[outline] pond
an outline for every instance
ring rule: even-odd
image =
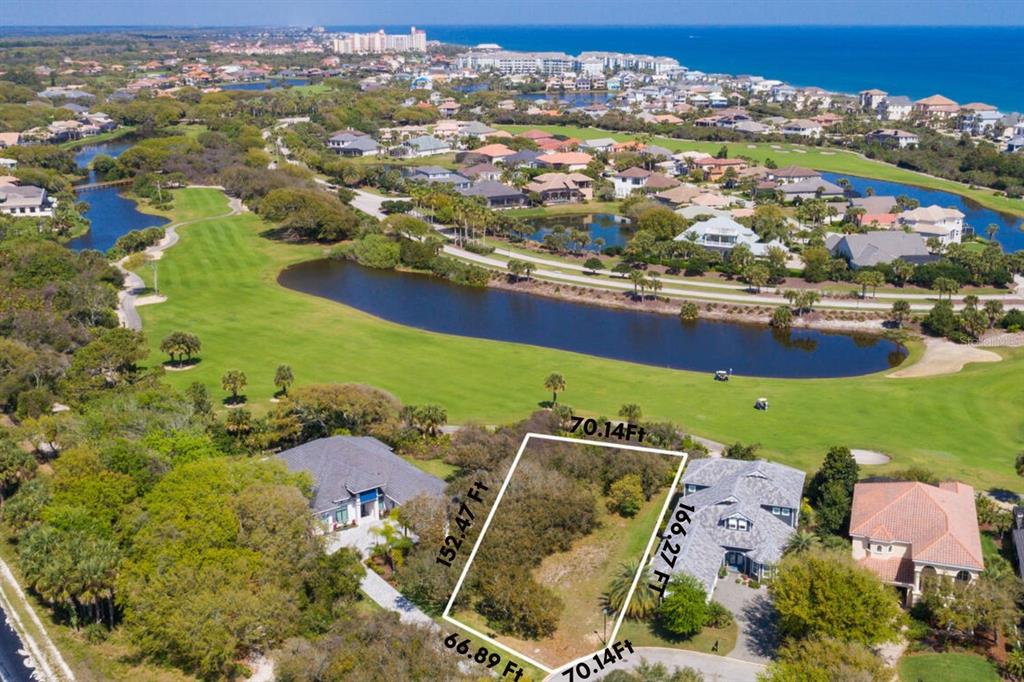
[[[163,225],[170,222],[164,218],[139,212],[135,202],[120,195],[123,187],[115,186],[78,192],[78,199],[89,204],[89,209],[84,213],[92,225],[87,233],[68,242],[67,247],[76,251],[90,249],[106,252],[120,236],[134,230]],[[76,151],[75,158],[78,167],[84,169],[97,155],[104,154],[115,158],[134,144],[134,140],[120,138],[109,142],[83,146]],[[90,171],[85,182],[92,183],[99,179]]]
[[[675,316],[586,305],[507,290],[459,286],[429,275],[370,269],[342,260],[320,259],[291,266],[280,273],[278,282],[289,289],[330,299],[395,323],[441,333],[534,345],[662,367],[709,372],[725,368],[741,375],[799,378],[853,376],[884,370],[897,365],[905,354],[895,343],[873,336],[856,336],[807,330],[778,334],[766,326],[707,321],[683,323]]]
[[[593,214],[571,214],[559,216],[548,216],[525,219],[525,223],[534,231],[526,234],[526,238],[543,243],[545,236],[554,232],[559,227],[564,227],[566,233],[576,230],[589,232],[591,242],[583,248],[589,251],[597,252],[606,247],[615,246],[624,247],[632,233],[630,227],[631,221],[626,217],[605,213],[595,213]],[[601,238],[603,242],[600,248],[594,241]]]
[[[972,227],[979,236],[986,237],[986,230],[989,224],[997,224],[999,228],[995,238],[1007,253],[1024,250],[1024,218],[998,212],[984,207],[971,200],[949,192],[923,188],[911,185],[833,173],[821,173],[823,178],[834,183],[841,178],[847,178],[857,196],[865,195],[868,188],[872,188],[876,195],[894,196],[905,195],[918,200],[922,206],[934,205],[956,208],[965,214],[964,223]]]
[[[275,78],[263,81],[257,81],[237,83],[225,84],[218,86],[223,90],[259,91],[271,89],[277,89],[286,86],[302,86],[307,85],[311,82],[307,79],[292,78],[280,79]]]
[[[26,656],[22,653],[24,646],[18,635],[10,625],[6,613],[0,608],[0,681],[5,682],[33,682],[33,671],[26,663]]]
[[[606,104],[614,97],[614,93],[604,92],[580,92],[568,91],[564,92],[550,91],[546,92],[526,93],[516,95],[517,99],[536,101],[544,100],[561,102],[569,107],[584,107],[597,104]]]

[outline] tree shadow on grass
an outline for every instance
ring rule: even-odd
[[[190,369],[200,364],[202,359],[197,357],[183,360],[168,360],[163,362],[162,365],[167,371],[182,371]]]
[[[228,408],[239,408],[247,404],[247,395],[241,394],[236,397],[227,397],[222,400],[223,405]]]

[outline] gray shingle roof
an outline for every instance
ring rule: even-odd
[[[653,568],[670,574],[684,572],[698,579],[711,594],[726,550],[741,551],[759,564],[777,564],[794,528],[762,506],[776,506],[799,510],[805,474],[797,469],[764,461],[745,461],[716,458],[694,460],[688,467],[680,483],[707,487],[680,498],[677,504],[685,504],[695,508],[686,536],[673,538],[682,545],[675,566],[670,568],[659,551],[653,563]],[[749,530],[731,530],[720,524],[723,517],[739,514],[750,521]]]
[[[291,472],[305,471],[312,475],[314,482],[314,498],[310,506],[317,511],[333,508],[337,502],[367,490],[380,487],[386,495],[401,505],[420,494],[443,496],[446,485],[444,481],[421,471],[393,453],[389,447],[373,437],[336,436],[315,440],[277,454]]]
[[[855,267],[867,267],[882,263],[887,263],[900,258],[916,262],[924,262],[931,258],[925,240],[920,234],[893,230],[889,231],[871,231],[866,233],[844,235],[833,248],[838,251],[848,251],[850,263]]]

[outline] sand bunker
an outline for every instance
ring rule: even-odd
[[[885,464],[891,461],[890,457],[882,453],[876,451],[861,449],[851,449],[851,453],[858,464],[865,465],[878,465]]]
[[[1003,358],[994,352],[966,345],[957,344],[944,339],[926,338],[924,356],[916,363],[887,375],[892,378],[907,378],[933,376],[959,372],[966,364],[974,362],[998,362]]]

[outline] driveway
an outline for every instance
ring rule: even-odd
[[[764,665],[732,658],[698,652],[674,649],[649,647],[637,647],[634,653],[621,663],[608,667],[594,675],[593,679],[600,679],[614,670],[635,669],[643,661],[652,664],[663,664],[670,672],[675,668],[691,667],[703,673],[707,682],[754,682],[759,674],[764,670]],[[550,675],[547,679],[553,682],[559,678]]]
[[[775,614],[765,587],[756,590],[735,582],[737,573],[730,571],[726,578],[719,580],[712,597],[721,603],[734,614],[738,627],[738,634],[736,646],[728,655],[732,658],[766,665],[777,647],[776,637]]]

